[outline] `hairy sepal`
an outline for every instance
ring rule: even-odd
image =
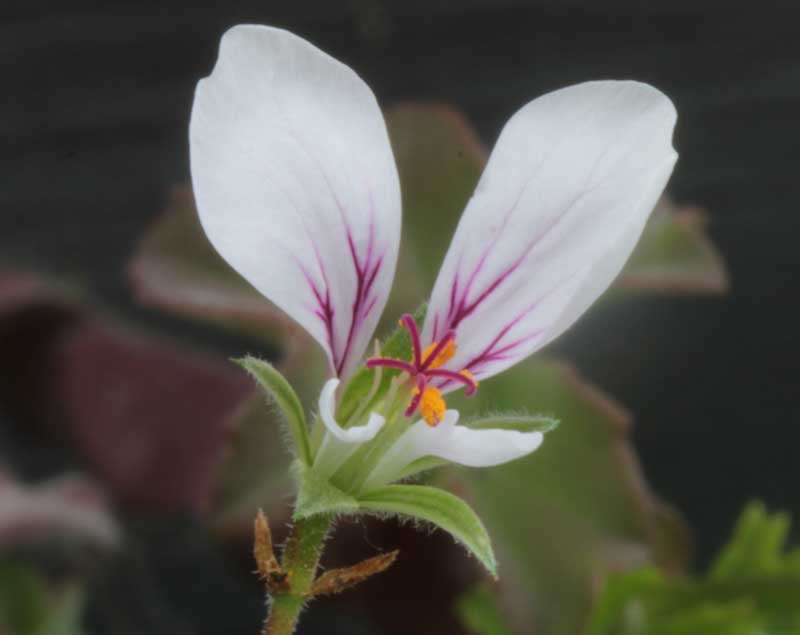
[[[307,425],[304,410],[299,398],[290,384],[276,368],[267,362],[248,355],[247,357],[233,361],[246,370],[256,381],[269,397],[278,407],[291,434],[297,458],[305,465],[310,465],[312,461]]]

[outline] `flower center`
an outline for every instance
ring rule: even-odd
[[[458,382],[466,387],[466,395],[471,396],[475,393],[478,383],[466,368],[458,372],[440,368],[453,358],[456,352],[455,331],[450,331],[440,340],[429,345],[423,350],[421,346],[418,328],[412,316],[405,313],[398,323],[409,331],[412,347],[412,357],[410,361],[387,357],[369,358],[366,363],[368,368],[387,367],[407,372],[416,383],[410,402],[405,412],[406,417],[412,416],[417,410],[428,425],[435,426],[442,420],[446,407],[440,388],[451,382]],[[438,387],[428,385],[433,381],[437,381]]]

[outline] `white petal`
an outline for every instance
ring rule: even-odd
[[[489,377],[528,356],[567,329],[612,282],[628,258],[678,159],[670,143],[677,114],[669,98],[650,86],[634,82],[601,81],[561,89],[530,102],[513,116],[502,132],[474,194],[461,219],[433,291],[423,331],[423,343],[437,340],[450,329],[455,329],[458,351],[447,367],[468,369],[479,379]]]
[[[217,62],[211,75],[197,84],[190,126],[191,172],[201,222],[212,244],[227,261],[258,290],[302,325],[325,349],[335,374],[344,377],[351,373],[363,353],[387,299],[397,259],[401,208],[398,178],[382,114],[370,89],[352,70],[292,33],[264,26],[236,26],[223,35]]]
[[[384,455],[367,480],[364,489],[370,489],[394,480],[406,467],[416,460],[428,456],[434,456],[459,464],[472,467],[488,467],[514,460],[535,451],[542,444],[543,436],[541,432],[522,432],[514,430],[492,429],[476,430],[457,425],[459,414],[457,410],[447,410],[441,422],[432,428],[422,419],[411,426]]]
[[[370,414],[367,424],[359,426],[355,426],[345,429],[341,427],[335,419],[335,392],[340,382],[338,379],[332,378],[326,382],[321,392],[319,400],[319,414],[328,432],[338,441],[349,444],[357,444],[369,441],[375,437],[385,423],[385,418],[375,413]]]
[[[372,412],[366,425],[356,426],[345,429],[341,427],[335,419],[335,392],[341,380],[333,378],[326,382],[321,392],[319,400],[319,414],[326,428],[326,433],[314,459],[313,470],[316,476],[323,479],[329,478],[355,451],[360,445],[373,439],[381,429],[385,422],[384,417]]]

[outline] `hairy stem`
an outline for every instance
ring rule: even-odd
[[[298,521],[294,526],[285,548],[282,559],[282,568],[288,575],[288,591],[272,595],[269,613],[263,631],[264,635],[290,635],[294,633],[299,616],[307,601],[309,592],[314,581],[324,541],[331,524],[331,516],[319,515]]]

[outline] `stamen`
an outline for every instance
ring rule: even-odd
[[[442,419],[444,415],[446,406],[439,390],[433,387],[426,387],[422,393],[422,398],[419,405],[420,414],[429,426],[436,426]]]
[[[426,381],[424,376],[420,374],[417,379],[417,386],[414,391],[412,399],[404,414],[407,417],[411,417],[415,412],[426,389]]]
[[[374,368],[380,366],[394,368],[407,372],[413,376],[417,374],[417,367],[411,363],[402,360],[391,358],[380,357],[378,358],[371,358],[366,361],[367,368]]]
[[[450,330],[445,335],[435,346],[432,351],[429,352],[420,367],[420,371],[424,371],[435,362],[436,362],[440,355],[449,344],[455,340],[455,330]],[[447,359],[440,361],[438,365],[445,362]],[[450,358],[455,352],[454,347]]]
[[[466,371],[458,372],[441,369],[435,369],[427,371],[427,375],[430,377],[438,377],[458,382],[466,386],[465,395],[469,397],[474,395],[477,389],[477,383],[471,375],[466,375]]]

